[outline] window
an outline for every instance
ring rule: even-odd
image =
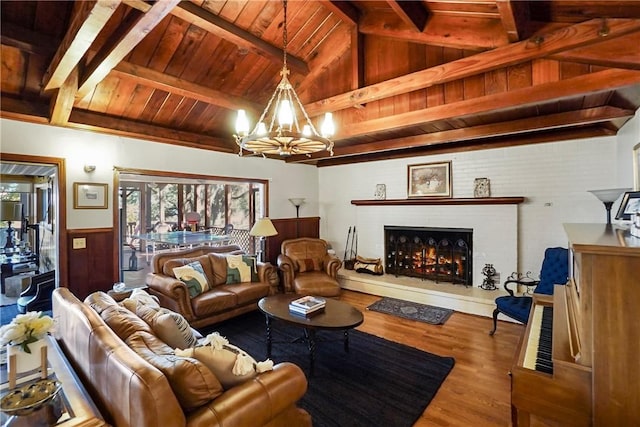
[[[149,232],[189,230],[195,228],[221,234],[227,225],[233,226],[232,243],[237,244],[248,253],[254,253],[257,242],[249,235],[249,231],[257,219],[265,215],[266,209],[266,202],[265,198],[267,181],[232,178],[196,176],[164,176],[160,173],[141,174],[119,170],[120,214],[120,226],[123,245],[127,245],[139,251],[147,249],[141,247],[142,242],[136,236]],[[200,216],[197,224],[188,223],[186,215],[194,211]]]

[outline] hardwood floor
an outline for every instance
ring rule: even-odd
[[[499,322],[496,334],[492,337],[487,334],[492,327],[492,319],[456,312],[442,325],[431,325],[381,313],[366,310],[367,306],[380,299],[378,296],[344,290],[341,299],[363,311],[365,319],[359,330],[414,347],[438,355],[455,357],[456,364],[436,395],[414,427],[441,426],[511,426],[510,399],[510,378],[508,374],[514,358],[517,345],[524,330],[524,326],[507,322]]]

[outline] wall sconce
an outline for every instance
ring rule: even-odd
[[[288,199],[296,208],[296,217],[299,218],[299,207],[305,203],[305,198],[290,198]]]
[[[85,166],[84,164],[84,171],[87,173],[91,173],[95,171],[97,166],[93,165],[86,164]]]

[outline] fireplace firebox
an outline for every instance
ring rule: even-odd
[[[464,228],[407,227],[403,226],[384,226],[385,240],[385,255],[386,273],[432,280],[436,282],[443,281],[472,286],[472,242],[473,230]]]

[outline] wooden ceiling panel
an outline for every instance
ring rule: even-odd
[[[321,152],[310,157],[286,159],[324,166],[440,152],[450,152],[614,134],[640,106],[640,57],[636,54],[640,38],[640,4],[631,1],[567,0],[534,1],[514,3],[503,0],[420,0],[412,4],[366,0],[349,2],[289,1],[287,46],[291,81],[316,125],[324,111],[333,112],[337,127],[334,159]],[[94,18],[78,12],[98,2],[1,2],[1,117],[87,129],[224,152],[238,152],[232,136],[236,108],[245,107],[253,125],[281,79],[283,3],[240,0],[197,0],[179,3],[123,0],[109,19],[94,27]],[[94,29],[83,50],[71,51],[68,42],[84,24]],[[54,87],[43,90],[48,81],[48,69],[56,70],[59,56],[74,53]],[[420,20],[407,11],[422,10]],[[73,88],[76,75],[81,91]]]
[[[451,1],[434,1],[426,0],[426,4],[429,11],[434,14],[457,15],[462,16],[488,18],[499,18],[498,8],[495,0],[493,1],[471,1],[467,2]]]
[[[3,45],[0,51],[1,63],[0,71],[2,76],[0,88],[3,94],[5,93],[15,95],[20,95],[25,87],[25,83],[27,66],[27,60],[20,50],[12,47]]]

